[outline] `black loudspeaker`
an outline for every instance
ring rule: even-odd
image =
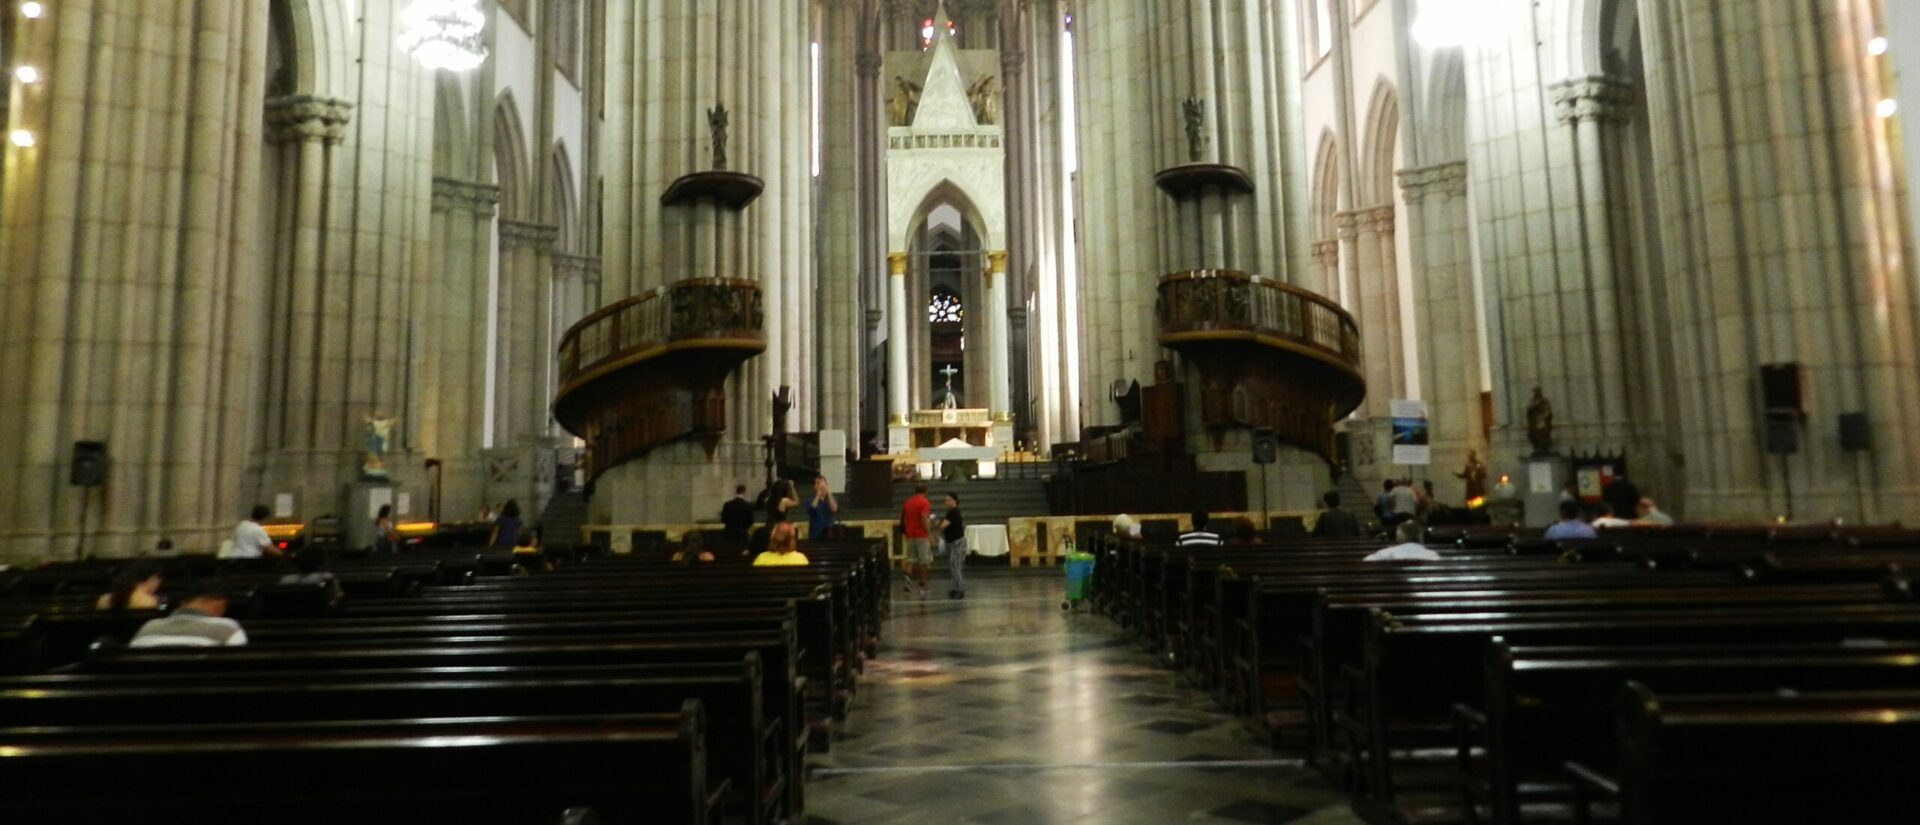
[[[1862,451],[1870,449],[1870,432],[1867,414],[1863,412],[1844,413],[1839,416],[1839,431],[1841,446],[1845,451]]]
[[[107,469],[106,443],[98,441],[75,441],[71,460],[70,483],[76,486],[90,487],[103,485],[106,479]]]
[[[1805,392],[1806,386],[1805,368],[1801,363],[1789,363],[1762,365],[1760,369],[1763,405],[1769,415],[1789,414],[1804,417],[1807,411]]]
[[[1769,416],[1766,421],[1766,451],[1770,454],[1780,455],[1797,453],[1799,448],[1799,429],[1797,420],[1787,416]]]
[[[1263,465],[1274,463],[1277,459],[1278,443],[1274,432],[1269,428],[1258,428],[1253,431],[1252,448],[1252,458],[1254,463]]]

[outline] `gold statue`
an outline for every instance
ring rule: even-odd
[[[1477,498],[1484,498],[1486,493],[1485,485],[1487,476],[1487,467],[1477,456],[1477,452],[1469,450],[1466,464],[1462,471],[1453,474],[1465,482],[1466,498],[1470,501]]]
[[[1532,398],[1526,410],[1527,422],[1527,436],[1534,449],[1535,455],[1543,455],[1551,452],[1553,445],[1552,433],[1554,422],[1554,416],[1551,404],[1545,397],[1541,388],[1535,387]]]

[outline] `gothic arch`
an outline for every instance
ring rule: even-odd
[[[943,179],[930,187],[926,194],[921,198],[910,219],[895,229],[894,249],[906,250],[912,242],[914,234],[933,209],[944,203],[954,206],[977,234],[983,249],[995,249],[991,229],[973,198],[958,184],[950,179]]]
[[[1359,187],[1364,191],[1355,193],[1355,205],[1377,206],[1390,204],[1394,201],[1395,185],[1395,174],[1399,165],[1399,112],[1396,92],[1391,84],[1383,77],[1376,85],[1368,115]]]
[[[556,245],[558,249],[571,250],[578,248],[575,232],[578,200],[569,155],[563,141],[556,141],[550,155],[550,165],[551,184],[548,188],[549,214],[558,231]]]
[[[1425,154],[1416,162],[1427,165],[1464,161],[1466,157],[1467,123],[1467,93],[1464,52],[1458,48],[1433,51],[1427,91],[1423,135],[1419,143]]]
[[[1312,239],[1325,240],[1335,238],[1335,217],[1340,208],[1340,188],[1341,176],[1339,143],[1332,131],[1328,129],[1322,136],[1316,158],[1313,176],[1312,205]]]
[[[496,178],[499,188],[499,211],[502,218],[522,220],[533,219],[532,204],[527,203],[530,187],[528,153],[516,103],[510,90],[501,92],[496,101],[494,123],[494,155]]]
[[[275,0],[274,16],[283,16],[290,30],[290,48],[287,54],[289,74],[289,93],[311,95],[342,100],[355,98],[347,76],[355,61],[349,34],[351,24],[341,3],[336,0]]]
[[[434,101],[435,109],[433,159],[432,171],[436,176],[459,177],[471,166],[472,143],[467,133],[467,123],[462,90],[459,82],[449,73],[442,72],[436,77]]]

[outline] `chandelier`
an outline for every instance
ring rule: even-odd
[[[429,69],[459,71],[465,71],[477,68],[489,53],[481,37],[486,18],[478,6],[478,0],[416,0],[400,14],[401,32],[397,42],[399,48]]]

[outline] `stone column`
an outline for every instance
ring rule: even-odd
[[[484,478],[480,456],[485,440],[485,385],[489,320],[488,258],[492,253],[492,225],[499,196],[498,186],[438,177],[433,182],[433,238],[437,267],[429,284],[434,298],[424,307],[426,344],[419,381],[422,410],[417,445],[424,457],[441,460],[442,516],[465,517],[483,504]]]
[[[1478,352],[1478,324],[1468,251],[1468,212],[1466,202],[1466,165],[1457,161],[1398,173],[1408,212],[1406,224],[1415,272],[1413,298],[1420,344],[1418,348],[1421,396],[1428,403],[1434,461],[1429,475],[1441,500],[1457,505],[1464,501],[1464,484],[1452,474],[1464,465],[1468,450],[1477,451],[1484,461],[1486,445],[1481,424],[1480,397],[1482,382]]]
[[[909,409],[909,356],[907,348],[909,307],[907,296],[907,253],[893,252],[888,255],[888,287],[889,305],[887,314],[889,330],[887,341],[888,365],[888,447],[890,451],[899,452],[907,447],[906,437]]]
[[[548,406],[551,402],[550,380],[556,349],[547,342],[547,319],[550,313],[552,258],[559,228],[550,225],[502,219],[499,223],[500,265],[497,313],[495,446],[507,447],[548,435]]]
[[[1569,388],[1592,396],[1587,403],[1597,414],[1603,438],[1624,436],[1634,416],[1629,416],[1628,403],[1635,382],[1622,375],[1628,367],[1625,355],[1630,327],[1622,322],[1623,309],[1631,313],[1631,303],[1625,295],[1627,274],[1618,270],[1611,221],[1626,206],[1611,195],[1610,179],[1624,174],[1615,152],[1608,151],[1609,129],[1624,122],[1633,93],[1627,82],[1605,77],[1588,77],[1556,84],[1549,89],[1560,121],[1565,127],[1577,173],[1581,236],[1591,316],[1587,353],[1579,359],[1589,362],[1592,376],[1599,379]]]
[[[1369,357],[1384,361],[1384,373],[1397,397],[1410,397],[1412,387],[1406,366],[1404,339],[1407,325],[1402,309],[1396,241],[1395,207],[1390,204],[1362,211],[1360,215],[1361,244],[1372,244],[1374,270],[1370,275],[1363,273],[1363,281],[1372,283],[1372,298],[1377,304],[1371,324],[1380,328],[1384,351]],[[1362,262],[1368,258],[1363,245]],[[1363,296],[1369,289],[1362,287]]]
[[[1893,94],[1888,73],[1866,46],[1881,31],[1880,4],[1858,0],[1794,3],[1671,0],[1642,8],[1653,168],[1659,195],[1664,297],[1672,309],[1677,394],[1681,397],[1675,449],[1684,453],[1684,515],[1690,519],[1756,518],[1791,512],[1796,519],[1920,519],[1920,436],[1911,425],[1920,403],[1920,312],[1911,217],[1905,214],[1903,160],[1896,151],[1900,118],[1879,118],[1874,108]],[[1766,453],[1759,367],[1777,363],[1802,363],[1810,383],[1799,451],[1784,461]],[[1850,452],[1840,443],[1839,415],[1864,412],[1870,427],[1870,449]]]
[[[168,3],[56,3],[39,19],[15,18],[8,59],[44,71],[32,88],[15,87],[9,126],[33,134],[34,146],[0,148],[6,172],[0,193],[0,285],[7,318],[0,331],[0,496],[0,560],[18,563],[74,556],[82,528],[88,553],[118,554],[151,548],[164,535],[183,550],[212,551],[250,504],[243,458],[263,415],[256,375],[262,319],[271,294],[260,259],[260,174],[264,136],[266,5],[182,0]],[[109,464],[104,488],[69,486],[70,457],[76,440],[105,441]]]
[[[336,240],[329,217],[328,192],[335,184],[332,167],[335,148],[342,142],[352,106],[344,101],[300,95],[268,100],[266,107],[269,140],[276,144],[282,177],[275,188],[278,199],[273,237],[285,241],[284,249],[276,255],[268,327],[283,333],[267,337],[269,356],[264,379],[266,413],[260,482],[263,489],[294,493],[296,508],[331,506],[334,493],[328,481],[343,457],[322,447],[326,429],[316,421],[322,363],[316,348],[327,292],[324,268]]]
[[[1315,281],[1313,288],[1323,295],[1337,299],[1340,294],[1339,284],[1340,274],[1340,245],[1337,239],[1315,241],[1312,245],[1312,253],[1315,269]]]
[[[1003,249],[987,252],[984,298],[988,322],[989,354],[988,371],[990,412],[998,430],[1004,425],[1005,438],[1012,437],[1009,378],[1010,343],[1006,302],[1007,282],[1006,268],[1007,254]]]

